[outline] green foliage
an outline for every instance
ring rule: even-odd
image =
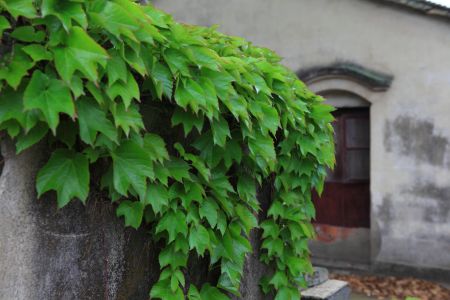
[[[159,257],[161,272],[159,280],[151,289],[150,296],[156,299],[228,299],[227,293],[238,295],[246,255],[252,251],[248,238],[251,230],[259,227],[262,231],[262,261],[272,266],[274,271],[261,280],[263,292],[275,291],[275,299],[299,299],[298,286],[304,284],[304,274],[311,271],[307,240],[315,235],[309,220],[315,216],[310,194],[313,188],[321,191],[327,168],[334,164],[330,107],[323,105],[321,98],[311,93],[293,73],[279,63],[281,59],[270,50],[257,47],[242,39],[221,34],[214,29],[179,24],[168,15],[150,6],[141,6],[129,0],[58,1],[54,0],[0,0],[0,128],[16,141],[18,153],[45,139],[53,154],[37,175],[37,195],[55,190],[59,207],[66,205],[71,199],[87,200],[90,190],[102,188],[117,205],[117,216],[124,218],[126,225],[135,228],[145,226],[164,246]],[[205,284],[198,288],[183,278],[191,253],[210,259],[211,266],[221,271],[216,286]],[[272,185],[272,202],[265,220],[258,220],[259,204],[256,191],[262,185]]]

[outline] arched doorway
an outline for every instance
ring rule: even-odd
[[[351,63],[340,63],[332,65],[317,67],[302,71],[298,75],[308,86],[311,90],[325,98],[326,103],[333,105],[336,109],[334,113],[336,120],[333,125],[335,129],[336,155],[336,168],[328,173],[323,192],[321,196],[313,195],[316,209],[316,217],[314,223],[318,239],[310,242],[313,263],[324,266],[365,269],[370,268],[371,256],[370,184],[371,120],[371,105],[380,103],[383,94],[390,86],[393,77]]]
[[[328,91],[321,94],[328,103],[337,108],[334,113],[335,119],[333,123],[335,131],[336,165],[334,170],[330,170],[326,179],[324,190],[321,196],[314,194],[314,201],[316,209],[316,223],[350,228],[370,228],[370,222],[370,107],[370,103],[352,93],[341,91]]]

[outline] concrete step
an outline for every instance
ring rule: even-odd
[[[351,290],[347,282],[338,280],[328,280],[318,285],[307,289],[301,292],[302,296],[302,300],[349,300]]]

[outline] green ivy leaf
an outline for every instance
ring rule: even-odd
[[[22,48],[22,50],[30,56],[33,60],[35,62],[43,60],[52,60],[53,56],[52,55],[49,51],[47,51],[45,47],[41,45],[37,44],[31,44]]]
[[[110,98],[114,99],[118,96],[120,96],[125,106],[126,111],[128,109],[133,99],[140,101],[140,93],[138,85],[130,71],[128,74],[126,81],[118,80],[107,89],[107,93]]]
[[[145,204],[147,205],[151,205],[152,208],[155,213],[161,213],[164,207],[167,207],[169,203],[169,194],[167,190],[163,185],[159,184],[149,184],[148,187],[145,199]]]
[[[221,100],[227,99],[227,98],[232,89],[233,91],[232,82],[236,80],[227,72],[225,71],[218,72],[206,68],[202,70],[202,76],[207,78],[213,82],[218,95]]]
[[[281,217],[283,218],[285,215],[285,208],[282,203],[281,201],[274,201],[270,207],[268,211],[268,215],[274,217],[274,219]]]
[[[274,256],[281,257],[283,254],[284,249],[283,242],[281,239],[277,238],[274,239],[270,238],[266,238],[263,242],[261,248],[267,249],[269,257],[270,256]]]
[[[165,160],[169,160],[169,155],[166,148],[164,140],[159,136],[155,134],[146,133],[144,137],[144,147],[148,153],[152,160],[155,160],[160,162],[161,163]]]
[[[273,239],[274,239],[278,238],[280,233],[280,229],[278,225],[274,220],[270,219],[269,220],[265,220],[261,225],[261,227],[263,230],[263,232],[262,237],[265,238],[270,237]]]
[[[117,143],[118,139],[116,128],[114,127],[112,123],[107,117],[105,113],[97,104],[93,99],[88,98],[84,97],[77,100],[76,105],[78,113],[79,130],[79,134],[81,139],[88,144],[93,145],[98,132],[102,133],[112,141]]]
[[[89,92],[94,98],[100,106],[103,106],[105,103],[106,94],[98,87],[93,84],[92,82],[88,82],[85,86]],[[79,78],[81,81],[80,77],[76,76],[73,76],[72,79],[72,83],[73,85],[73,78]],[[72,90],[74,88],[72,85]]]
[[[11,26],[7,18],[3,16],[0,16],[0,36],[4,35],[3,34],[3,31],[10,28]]]
[[[0,92],[0,125],[8,121],[15,120],[20,123],[25,128],[25,116],[23,112],[23,90],[14,91],[14,90],[10,88],[6,88]]]
[[[243,98],[245,97],[234,95],[229,95],[228,97],[221,99],[222,101],[237,120],[238,119],[240,118],[245,121],[249,120],[248,110],[247,109],[247,101]]]
[[[214,144],[215,144],[221,147],[224,147],[226,143],[227,137],[230,138],[231,136],[229,128],[228,123],[222,116],[219,116],[218,120],[215,120],[211,122],[211,127],[213,135]]]
[[[88,27],[87,26],[87,19],[81,3],[77,3],[73,1],[44,0],[42,0],[41,11],[43,17],[47,16],[52,15],[58,18],[61,22],[66,30],[69,31],[72,26],[72,20],[76,21],[80,25],[84,28]]]
[[[244,174],[240,176],[239,176],[237,184],[237,190],[240,197],[243,200],[255,211],[259,210],[259,203],[257,199],[256,192],[255,180],[250,176],[246,174],[244,176]]]
[[[210,248],[209,234],[205,227],[199,224],[198,225],[192,226],[190,230],[189,237],[189,243],[190,249],[194,249],[195,248],[197,252],[200,256],[204,255],[205,250]]]
[[[209,198],[207,198],[201,205],[199,209],[199,214],[201,218],[206,218],[210,226],[214,228],[217,224],[218,218],[218,212],[219,208],[215,201]]]
[[[18,16],[23,16],[27,18],[31,18],[36,17],[36,10],[34,5],[35,1],[33,0],[0,0],[0,6],[4,8],[17,20]]]
[[[125,9],[121,6],[113,2],[107,1],[109,2],[104,3],[102,9],[95,12],[93,10],[90,15],[94,24],[101,26],[107,30],[119,39],[122,39],[122,36],[129,38],[132,40],[137,40],[132,32],[139,28],[139,24],[136,18],[131,15],[130,12]]]
[[[183,292],[179,286],[174,292],[170,287],[170,280],[165,280],[163,281],[158,281],[152,288],[150,294],[151,299],[173,300],[185,300]]]
[[[184,111],[181,109],[177,108],[174,112],[171,119],[172,126],[176,126],[181,124],[183,127],[185,135],[186,136],[190,133],[193,127],[197,128],[198,132],[202,132],[201,131],[203,127],[204,119],[201,115],[195,115],[188,111]]]
[[[125,220],[125,226],[130,226],[136,229],[138,229],[142,222],[142,219],[144,210],[144,206],[142,202],[125,200],[126,201],[122,201],[117,209],[116,214],[119,217],[124,216]]]
[[[278,291],[276,295],[274,300],[295,300],[300,299],[300,292],[296,289],[295,288],[281,287]]]
[[[219,56],[214,50],[204,47],[203,47],[194,46],[188,49],[192,51],[195,63],[200,67],[203,67],[208,68],[215,71],[219,71],[220,66],[219,62],[220,58]]]
[[[166,65],[159,62],[155,62],[153,65],[152,73],[152,77],[155,83],[158,98],[162,99],[161,98],[163,94],[164,95],[168,98],[172,98],[173,84],[173,78],[169,68]]]
[[[178,73],[178,72],[184,76],[190,76],[189,67],[189,61],[184,55],[184,54],[179,51],[175,49],[169,48],[164,51],[164,54],[165,60],[169,67],[171,71],[174,75]]]
[[[203,286],[200,293],[202,299],[206,299],[223,300],[228,300],[229,298],[223,294],[220,290],[216,288],[211,286],[211,285],[207,283],[203,285]]]
[[[91,81],[97,82],[98,78],[97,65],[99,64],[105,67],[106,65],[106,59],[109,57],[107,52],[79,26],[73,26],[70,31],[63,47],[58,47],[53,49],[56,68],[62,79],[70,84],[73,73],[77,70],[84,74]]]
[[[188,291],[188,300],[201,300],[201,298],[200,294],[198,290],[195,286],[196,285],[191,284]]]
[[[131,130],[138,132],[145,127],[144,126],[141,114],[140,114],[138,106],[133,104],[126,110],[125,105],[122,103],[118,104],[114,104],[111,111],[114,118],[115,126],[123,129],[124,133],[128,136]]]
[[[30,59],[25,52],[22,51],[21,47],[16,45],[13,49],[12,54],[12,59],[8,59],[9,63],[5,66],[0,68],[0,80],[5,79],[6,81],[12,88],[17,89],[19,86],[23,78],[27,75],[29,70],[35,65]]]
[[[38,125],[31,129],[28,133],[24,133],[18,136],[17,138],[16,149],[16,153],[18,154],[32,146],[38,142],[45,137],[49,129],[47,125],[43,123],[39,123]]]
[[[186,267],[188,258],[188,255],[185,254],[181,252],[180,253],[180,249],[175,249],[176,247],[174,243],[170,244],[170,245],[163,249],[159,255],[159,263],[161,268],[163,268],[169,265],[171,269],[175,269],[181,267]],[[178,238],[177,241],[182,241],[186,239],[180,238]]]
[[[77,76],[73,76],[72,79],[70,86],[70,87],[75,98],[76,99],[80,97],[81,95],[85,95],[83,82],[81,78]]]
[[[177,86],[175,93],[175,99],[178,105],[186,110],[189,105],[194,112],[198,113],[199,107],[205,107],[206,105],[205,99],[204,92],[201,86],[197,82],[193,80],[188,78],[184,84],[180,83]]]
[[[274,143],[271,136],[263,135],[256,132],[254,138],[249,138],[248,143],[249,149],[251,154],[255,157],[261,157],[273,167],[276,159],[276,155],[274,147]]]
[[[182,183],[184,178],[188,179],[190,178],[190,174],[189,173],[190,167],[185,161],[181,159],[174,158],[164,164],[169,171],[170,175],[170,176],[174,178],[175,180]]]
[[[156,228],[156,233],[159,233],[165,231],[167,232],[169,237],[168,241],[169,243],[175,240],[178,234],[180,234],[187,238],[188,228],[186,222],[186,215],[181,211],[177,210],[176,212],[170,211],[167,212],[163,215]]]
[[[90,178],[89,171],[89,164],[87,158],[82,154],[66,149],[59,149],[54,152],[44,167],[38,173],[36,182],[38,197],[41,197],[43,193],[52,190],[56,191],[58,207],[63,207],[73,198],[77,197],[83,202],[85,202],[87,198],[89,190],[89,182]]]
[[[111,59],[108,60],[107,65],[108,85],[110,86],[116,82],[116,81],[120,80],[124,82],[127,82],[127,75],[130,74],[127,70],[127,67],[124,61],[115,50],[110,52]]]
[[[256,217],[254,215],[249,209],[242,205],[237,205],[235,209],[236,209],[236,213],[240,220],[247,235],[249,235],[251,229],[255,228],[258,224]]]
[[[39,42],[37,43],[44,41],[45,37],[45,33],[42,31],[35,31],[35,28],[32,26],[22,26],[15,28],[11,34],[11,37],[24,42]]]
[[[56,128],[59,123],[59,113],[65,113],[74,118],[75,116],[75,109],[70,90],[62,81],[47,75],[38,70],[36,70],[33,74],[31,79],[24,93],[24,106],[26,110],[35,109],[39,109],[43,114],[50,127],[54,134],[56,133]]]
[[[146,182],[148,178],[153,178],[154,174],[151,160],[145,150],[137,143],[131,140],[126,140],[121,143],[119,147],[110,153],[113,160],[113,176],[114,188],[121,194],[125,196],[128,194],[129,187],[132,186],[139,195],[140,199],[144,200],[146,191]]]
[[[272,278],[269,283],[273,285],[276,289],[280,289],[278,288],[286,286],[288,285],[288,279],[285,273],[281,271],[277,271]]]

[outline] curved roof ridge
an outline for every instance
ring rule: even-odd
[[[433,1],[427,0],[383,0],[385,1],[398,4],[409,7],[416,10],[419,10],[429,15],[435,15],[447,17],[450,17],[450,7],[448,6],[443,5]]]

